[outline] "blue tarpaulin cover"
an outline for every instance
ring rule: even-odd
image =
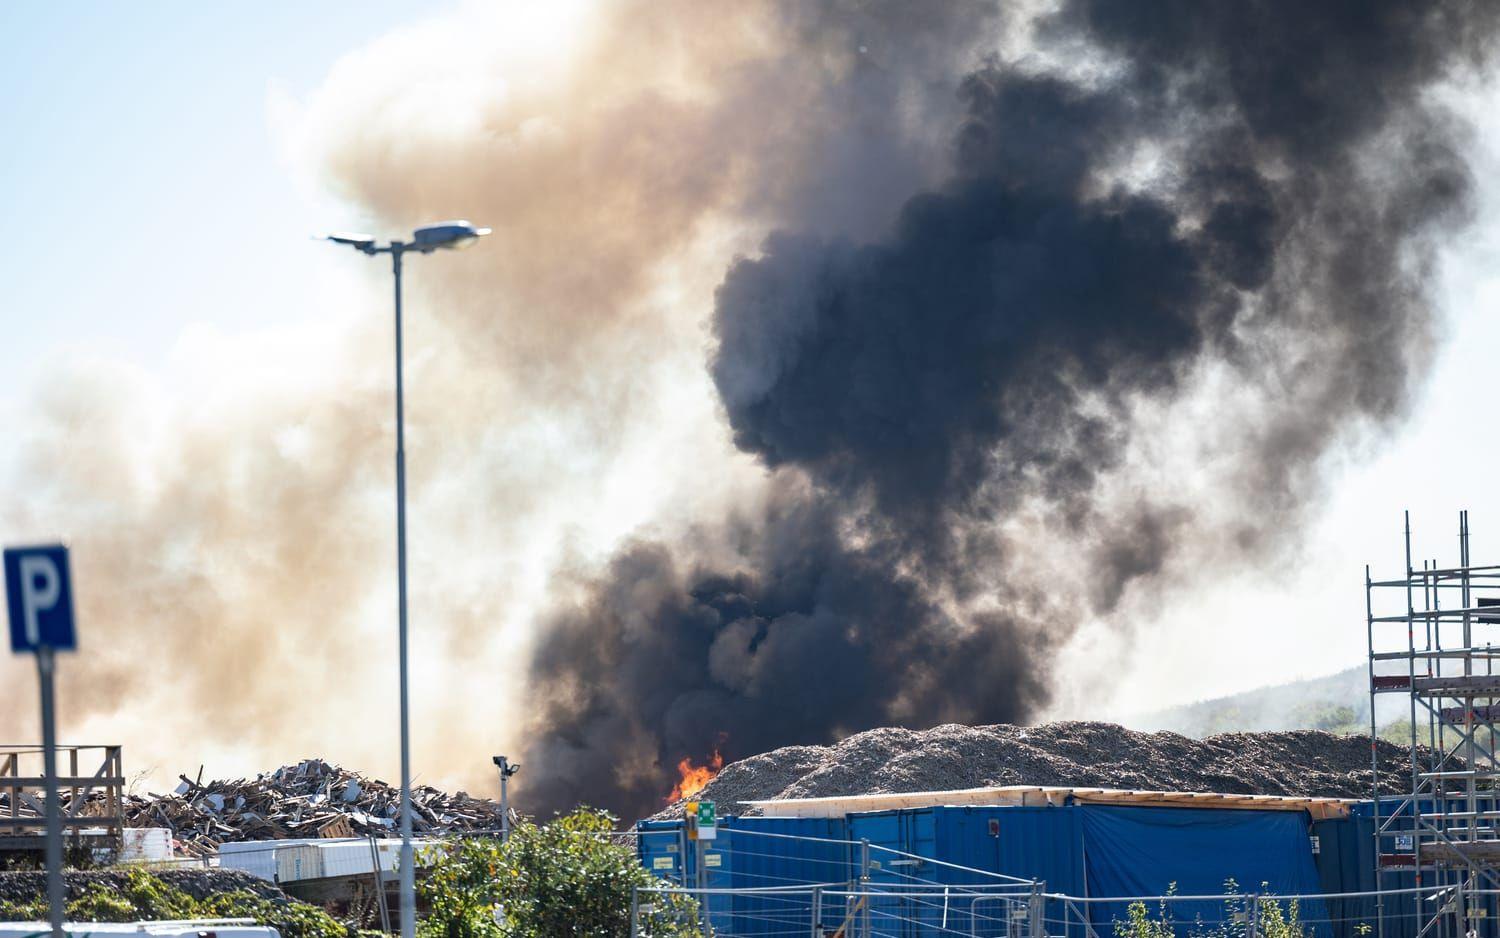
[[[1223,895],[1229,878],[1235,880],[1241,893],[1317,894],[1321,883],[1309,848],[1309,822],[1305,812],[1086,805],[1082,811],[1089,897],[1150,896],[1163,894],[1174,884],[1178,895]],[[1224,920],[1229,910],[1224,901],[1178,902],[1171,906],[1173,920],[1187,927],[1200,918],[1208,926]],[[1303,902],[1299,916],[1313,934],[1327,936],[1326,915],[1321,901]],[[1125,904],[1102,903],[1092,906],[1090,916],[1097,928],[1126,916]],[[1149,911],[1154,918],[1159,910],[1153,906]]]

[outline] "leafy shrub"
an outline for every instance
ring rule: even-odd
[[[1151,917],[1146,903],[1139,901],[1131,902],[1127,908],[1127,919],[1114,921],[1114,933],[1117,938],[1175,938],[1172,919],[1164,900],[1159,903],[1158,916],[1155,920]]]
[[[1235,879],[1225,881],[1225,914],[1222,921],[1209,925],[1199,920],[1189,923],[1178,923],[1171,912],[1171,898],[1176,895],[1176,883],[1170,884],[1165,897],[1159,901],[1157,916],[1153,919],[1145,902],[1137,901],[1128,905],[1126,919],[1114,921],[1114,938],[1176,938],[1179,934],[1196,938],[1251,938],[1250,921],[1254,919],[1254,938],[1310,938],[1310,933],[1300,919],[1300,905],[1298,899],[1281,900],[1272,895],[1247,896],[1241,893]]]
[[[419,925],[419,938],[553,938],[557,936],[629,936],[632,889],[658,885],[658,880],[642,867],[631,850],[607,840],[615,819],[605,812],[584,808],[541,825],[522,821],[504,844],[492,839],[461,839],[438,848],[421,890],[432,911]],[[684,896],[652,896],[640,920],[639,935],[677,938],[699,935],[696,903]]]

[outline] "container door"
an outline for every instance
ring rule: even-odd
[[[965,807],[940,809],[936,840],[940,851],[933,854],[954,865],[980,871],[973,873],[947,866],[933,866],[927,878],[950,887],[937,901],[941,903],[935,922],[944,934],[958,931],[983,938],[1010,938],[1017,899],[1000,894],[998,878],[984,874],[1000,872],[999,829],[993,822],[995,809]],[[1024,913],[1025,901],[1019,903]],[[985,893],[976,898],[974,892]]]
[[[801,890],[828,883],[843,889],[856,874],[851,870],[847,828],[844,819],[783,818],[735,818],[732,823],[733,837],[727,841],[723,863],[733,871],[732,880],[736,887],[796,887],[799,895],[742,895],[734,897],[732,931],[724,933],[737,935],[808,934],[811,924],[812,896]],[[844,920],[842,897],[824,896],[819,919],[831,935]]]
[[[687,872],[684,868],[684,860],[680,847],[680,825],[675,822],[647,822],[637,826],[637,852],[643,866],[659,878],[675,884],[682,884]]]
[[[888,850],[871,849],[870,854],[869,885],[874,892],[902,893],[907,874],[902,867],[891,864],[902,857],[886,850],[902,851],[911,841],[911,812],[893,811],[854,816],[850,818],[851,840],[868,840],[872,847],[884,847]],[[869,921],[871,935],[893,938],[914,938],[918,934],[909,922],[909,901],[898,897],[873,896],[866,899],[868,908],[849,908],[848,915],[853,917],[851,934],[864,936],[863,921]],[[856,854],[856,869],[860,847],[850,847]]]

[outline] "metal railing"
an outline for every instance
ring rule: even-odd
[[[1373,934],[1373,900],[1385,900],[1385,925],[1412,936],[1435,915],[1454,914],[1455,889],[1445,886],[1354,892],[1281,895],[1270,893],[1085,897],[1049,892],[1038,882],[1024,889],[1011,884],[996,887],[940,885],[926,887],[828,884],[734,888],[697,888],[667,885],[637,889],[632,896],[632,936],[648,934],[647,919],[660,928],[664,913],[673,926],[696,926],[718,938],[782,935],[822,938],[920,938],[943,936],[978,938],[1131,938],[1172,935],[1182,938],[1331,938]],[[697,920],[688,913],[660,900],[673,896],[693,898],[698,906]],[[1465,896],[1500,904],[1500,890],[1465,890]],[[1349,914],[1330,912],[1358,900],[1369,900],[1366,911]],[[740,906],[726,905],[723,899],[752,898],[757,902]],[[705,916],[703,910],[714,907],[719,912]]]
[[[1043,883],[913,854],[861,840],[814,837],[742,828],[722,828],[710,849],[697,851],[690,882],[688,844],[679,828],[639,832],[642,845],[658,837],[656,850],[639,850],[640,856],[665,861],[662,885],[636,890],[632,905],[632,934],[649,934],[666,916],[670,925],[694,924],[705,934],[759,938],[784,935],[851,936],[906,935],[919,924],[923,934],[998,934],[983,927],[984,920],[996,917],[1010,923],[1019,908],[1040,915]],[[717,859],[735,886],[717,887],[709,859]],[[663,901],[678,896],[695,899],[696,913],[682,913],[682,905]],[[694,922],[675,921],[682,914],[692,914]]]

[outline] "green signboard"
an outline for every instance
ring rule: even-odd
[[[714,802],[702,801],[685,802],[687,832],[689,840],[716,840],[716,806]]]

